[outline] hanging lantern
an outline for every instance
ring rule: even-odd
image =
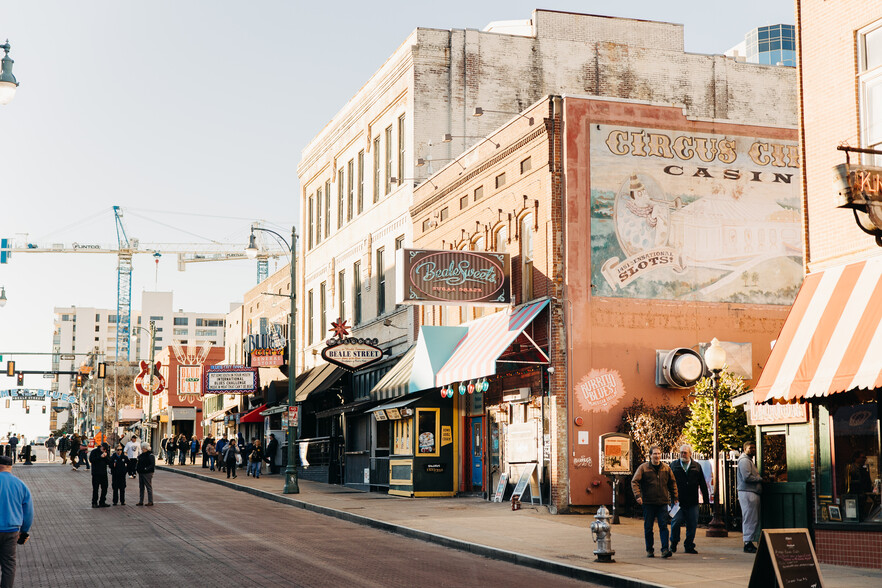
[[[483,383],[482,390],[483,392],[487,392],[489,389],[489,383],[486,378],[484,378]]]
[[[473,381],[470,381],[467,387],[468,394],[472,395],[475,391],[475,385]]]
[[[452,386],[451,386],[447,388],[447,396],[448,398],[452,398],[454,395],[454,391]]]
[[[458,388],[460,395],[465,395],[466,391],[466,385],[462,382],[461,381]]]
[[[446,387],[442,387],[440,391],[441,396],[442,398],[446,398],[447,396],[447,391]]]

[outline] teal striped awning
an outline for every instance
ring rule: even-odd
[[[415,344],[403,355],[396,365],[383,376],[380,380],[371,390],[371,398],[378,401],[387,400],[410,393],[410,384],[411,374],[417,347]]]

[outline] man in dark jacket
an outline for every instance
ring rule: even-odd
[[[106,500],[108,488],[108,468],[110,460],[109,455],[109,446],[105,443],[103,443],[91,452],[89,456],[89,460],[92,466],[92,508],[108,507]],[[99,498],[99,487],[100,489],[100,501]]]
[[[662,558],[670,558],[672,553],[669,549],[668,506],[678,500],[677,485],[670,467],[661,461],[661,450],[659,446],[651,446],[650,451],[650,461],[640,465],[634,475],[631,484],[634,495],[638,503],[643,506],[645,546],[647,557],[654,557],[654,545],[653,522],[658,521]]]
[[[80,437],[76,434],[74,434],[71,439],[70,444],[70,459],[72,466],[72,470],[78,471],[79,465],[81,465],[78,460],[79,460],[79,453],[81,445]]]
[[[680,502],[674,504],[680,508],[674,514],[671,526],[671,551],[676,552],[680,537],[680,527],[685,524],[686,530],[684,545],[685,553],[697,554],[694,541],[697,526],[699,511],[699,505],[698,494],[700,489],[704,503],[709,504],[709,494],[706,480],[700,465],[692,459],[692,446],[685,444],[680,447],[680,458],[671,463],[671,468],[675,478]]]
[[[70,443],[70,439],[68,435],[62,435],[58,441],[58,448],[59,454],[62,460],[62,465],[65,465],[67,462],[67,457],[71,447]]]
[[[127,483],[127,476],[129,461],[124,452],[123,445],[118,445],[114,454],[111,458],[110,466],[111,476],[111,484],[113,493],[112,498],[113,505],[121,504],[125,506],[125,491]]]
[[[136,468],[139,476],[139,484],[140,498],[138,506],[144,505],[144,495],[146,490],[148,499],[147,506],[153,506],[153,495],[152,480],[155,469],[155,457],[151,450],[151,446],[146,442],[141,444],[142,453],[138,456]]]
[[[278,474],[278,469],[275,460],[279,445],[275,435],[271,433],[269,437],[269,441],[267,445],[266,452],[267,461],[269,464],[269,469],[271,474]]]

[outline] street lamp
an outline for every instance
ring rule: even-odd
[[[296,391],[295,346],[296,342],[295,323],[296,299],[296,244],[297,238],[296,227],[292,227],[290,244],[280,233],[261,227],[252,226],[249,244],[245,250],[246,256],[250,259],[254,259],[260,254],[254,231],[262,231],[272,234],[290,249],[290,293],[287,297],[290,301],[288,332],[288,407],[294,407],[296,403]],[[298,476],[295,461],[295,443],[297,439],[297,426],[289,413],[287,437],[288,441],[286,475],[284,490],[284,494],[299,494]]]
[[[142,438],[152,447],[152,429],[153,425],[152,420],[152,405],[154,386],[155,337],[156,333],[155,321],[151,320],[149,323],[149,329],[136,325],[132,328],[143,330],[149,333],[150,339],[149,368],[148,367],[149,379],[147,387],[148,391],[148,403],[146,423],[142,424]],[[137,335],[133,333],[132,338],[137,340]],[[149,434],[145,434],[145,427],[149,430]]]
[[[5,291],[5,286],[0,286],[0,307],[2,307],[6,305],[7,301],[7,299]]]
[[[719,472],[720,467],[719,458],[719,403],[720,373],[725,366],[726,354],[718,339],[714,338],[710,346],[705,352],[705,363],[712,373],[712,386],[714,403],[713,412],[713,456],[715,461],[713,471],[714,505],[714,512],[713,517],[706,532],[707,537],[728,537],[728,532],[720,515],[720,502],[721,490],[719,484],[720,477]]]
[[[5,54],[0,63],[0,105],[8,104],[12,100],[19,85],[12,71],[14,61],[8,56],[9,50],[11,48],[7,38],[6,44],[0,44],[0,49],[4,50]]]

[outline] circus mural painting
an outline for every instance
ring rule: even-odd
[[[802,255],[798,150],[795,142],[736,135],[719,135],[596,124],[591,130],[591,247],[594,294],[600,296],[790,305],[802,280]]]

